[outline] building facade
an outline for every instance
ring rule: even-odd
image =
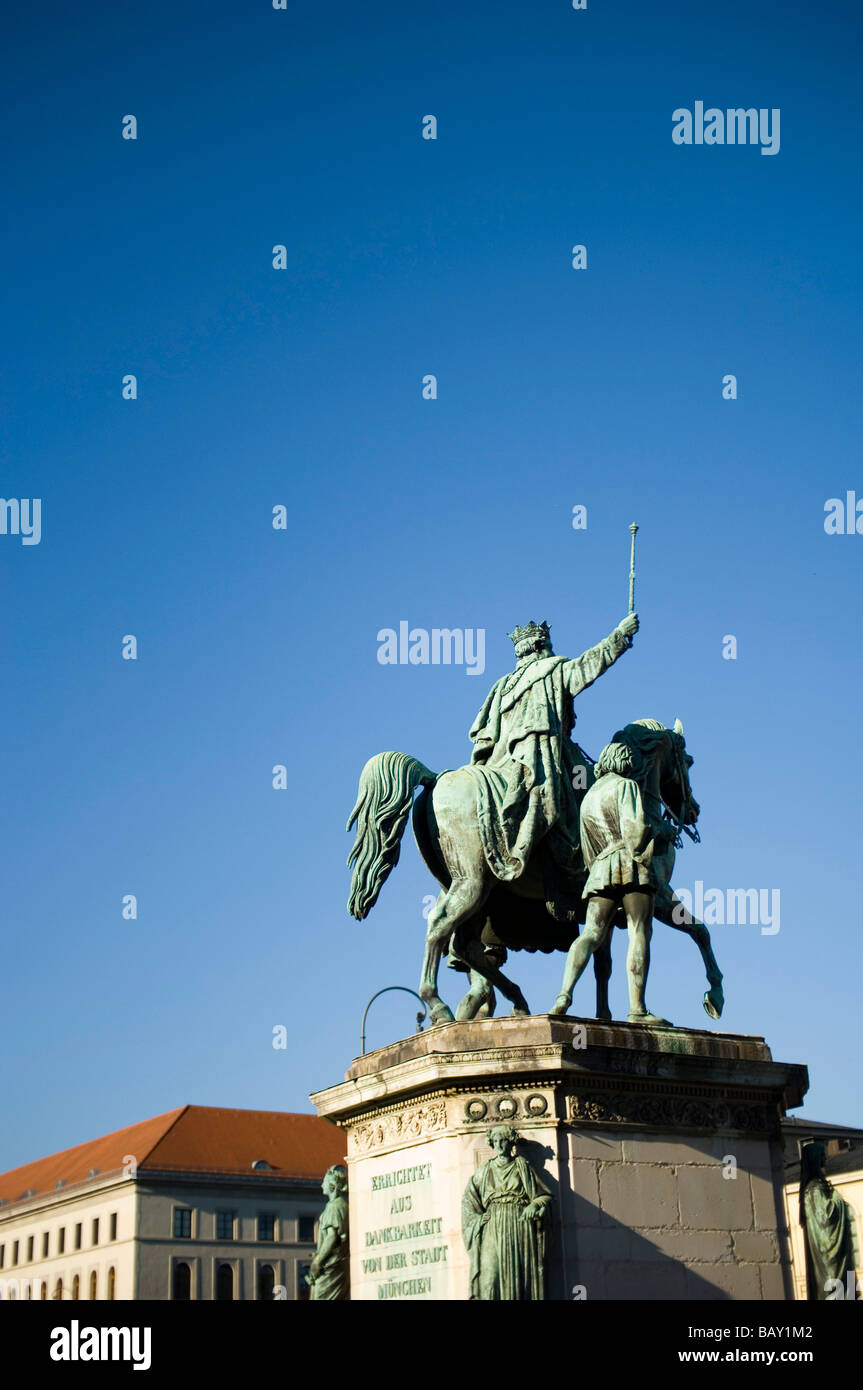
[[[188,1106],[0,1175],[0,1298],[95,1300],[216,1300],[303,1299],[309,1296],[304,1277],[314,1253],[318,1218],[325,1204],[320,1184],[327,1167],[342,1161],[345,1138],[335,1126],[312,1115]]]

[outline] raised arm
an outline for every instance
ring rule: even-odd
[[[589,686],[631,646],[634,635],[639,626],[638,616],[633,613],[624,618],[607,637],[579,657],[565,662],[564,677],[571,695],[576,695]]]

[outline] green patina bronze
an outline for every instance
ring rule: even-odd
[[[838,1295],[844,1298],[848,1273],[854,1271],[854,1263],[850,1208],[825,1176],[826,1146],[822,1141],[813,1140],[802,1146],[799,1192],[800,1222],[804,1231],[806,1247],[807,1298],[813,1301],[834,1300]]]
[[[356,825],[349,911],[360,920],[368,914],[399,857],[402,837],[410,810],[420,853],[443,888],[429,915],[420,992],[434,1024],[454,1019],[438,992],[439,964],[447,951],[451,968],[469,973],[470,987],[457,1009],[458,1020],[487,1015],[494,1009],[494,986],[510,1001],[514,1015],[530,1012],[520,988],[501,972],[509,950],[563,950],[568,956],[563,991],[553,1011],[567,1009],[575,982],[593,955],[597,985],[597,1017],[608,1019],[611,926],[629,927],[630,1020],[656,1025],[666,1022],[647,1010],[644,998],[653,917],[691,936],[701,952],[709,983],[703,1006],[716,1019],[723,1008],[722,980],[706,927],[675,898],[669,882],[679,830],[696,821],[699,810],[691,792],[682,726],[669,730],[656,721],[638,721],[619,733],[595,769],[573,738],[575,698],[609,669],[629,649],[640,624],[631,612],[607,637],[575,659],[554,655],[546,622],[514,629],[515,669],[494,683],[471,729],[473,755],[468,765],[438,776],[415,758],[396,752],[381,753],[366,763],[348,828]],[[608,846],[623,835],[627,849],[610,862]],[[609,763],[618,744],[618,767]],[[579,925],[587,920],[587,932],[578,938]]]
[[[500,1126],[491,1130],[487,1138],[496,1155],[478,1169],[467,1184],[462,1201],[462,1227],[465,1244],[470,1257],[470,1299],[488,1301],[513,1300],[542,1300],[546,1297],[547,1215],[551,1202],[551,1194],[531,1164],[516,1153],[519,1134],[510,1127]]]
[[[319,1221],[317,1248],[306,1279],[311,1287],[311,1300],[346,1300],[350,1298],[347,1178],[346,1170],[341,1165],[333,1165],[325,1174],[321,1188],[329,1200]]]
[[[623,909],[630,938],[627,967],[630,995],[629,1021],[661,1025],[667,1021],[649,1012],[644,997],[650,957],[650,935],[655,900],[668,890],[674,863],[674,842],[682,825],[695,823],[700,810],[689,789],[688,768],[692,760],[685,752],[682,724],[669,731],[659,721],[648,719],[629,724],[604,748],[594,769],[594,783],[583,799],[580,818],[582,852],[587,875],[582,895],[588,901],[585,929],[569,948],[562,990],[551,1012],[564,1015],[571,1004],[573,988],[593,954],[605,945],[619,911]],[[662,808],[678,797],[678,821],[665,819]]]

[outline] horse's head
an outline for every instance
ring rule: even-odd
[[[673,729],[666,730],[667,740],[659,770],[660,786],[660,796],[677,821],[685,825],[694,825],[700,813],[700,807],[693,795],[688,772],[695,761],[686,751],[682,721],[677,717]]]
[[[602,752],[594,768],[594,775],[598,778],[609,772],[632,778],[652,794],[658,795],[678,823],[688,826],[695,825],[701,809],[693,796],[688,774],[694,759],[686,752],[682,723],[677,719],[672,730],[656,719],[642,719],[630,723],[616,733],[613,740]]]

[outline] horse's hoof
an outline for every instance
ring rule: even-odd
[[[513,1005],[510,1012],[510,1017],[530,1017],[530,1010],[526,1007],[519,1007]]]
[[[430,1013],[430,1021],[432,1026],[435,1026],[456,1021],[452,1012],[447,1005],[442,1004],[433,1008]]]
[[[652,1026],[658,1026],[673,1027],[674,1025],[668,1020],[646,1011],[642,1013],[629,1012],[628,1017],[628,1021],[632,1023],[639,1023]]]
[[[549,1012],[552,1015],[563,1016],[567,1014],[571,1004],[571,996],[563,993],[558,995],[554,1005]]]
[[[724,994],[721,987],[714,987],[704,994],[703,1006],[709,1017],[715,1020],[720,1018],[724,1005]]]
[[[598,1021],[608,1022],[612,1022],[612,1015],[609,1009],[604,1011],[598,1012],[596,1016]]]

